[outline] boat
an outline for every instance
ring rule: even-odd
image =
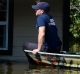
[[[54,53],[40,52],[36,53],[38,54],[33,54],[32,51],[28,50],[24,50],[25,53],[28,59],[29,63],[32,63],[40,65],[46,65],[57,66],[64,67],[68,68],[66,67],[71,68],[80,68],[80,55],[78,54],[62,53]]]

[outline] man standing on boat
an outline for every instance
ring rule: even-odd
[[[48,52],[53,53],[59,53],[60,52],[62,43],[58,35],[56,25],[53,17],[49,14],[50,8],[49,4],[46,2],[39,2],[35,5],[32,5],[32,9],[34,10],[37,17],[36,24],[36,26],[38,30],[38,43],[37,44],[33,43],[27,43],[23,46],[27,49],[32,49],[32,53],[35,54],[39,52],[40,51]]]

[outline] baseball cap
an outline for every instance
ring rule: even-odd
[[[44,9],[44,10],[48,8],[49,8],[49,4],[46,2],[39,2],[35,5],[32,5],[32,9],[36,10],[39,9]]]

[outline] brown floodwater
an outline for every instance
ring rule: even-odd
[[[33,65],[33,66],[26,63],[21,63],[15,62],[17,63],[13,62],[6,62],[4,63],[0,63],[0,74],[80,74],[80,70],[78,69],[73,69],[69,68],[69,69],[57,67],[45,66],[38,66],[34,65],[36,66]]]

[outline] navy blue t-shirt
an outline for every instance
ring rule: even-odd
[[[56,25],[54,20],[53,17],[45,13],[46,14],[41,15],[37,17],[36,27],[39,28],[41,26],[45,26],[45,37],[44,44],[44,48],[49,49],[55,49],[61,46],[61,41],[58,36],[57,31]]]

